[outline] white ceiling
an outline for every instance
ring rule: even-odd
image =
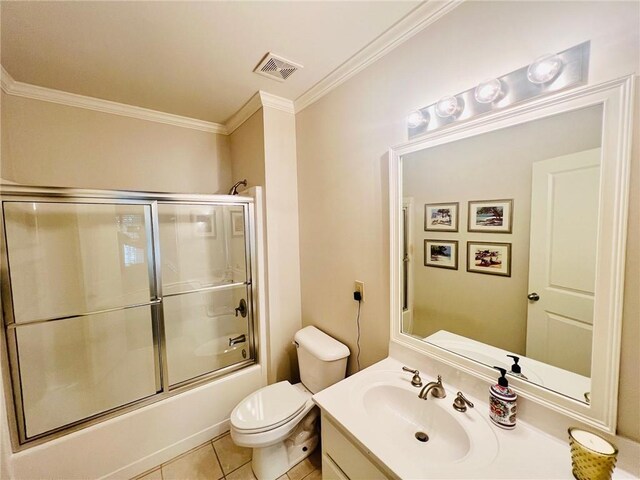
[[[238,1],[200,2],[91,2],[69,1],[58,2],[2,1],[1,6],[1,64],[16,81],[217,123],[224,123],[259,89],[294,101],[304,93],[420,5],[418,1],[281,1],[258,2]],[[268,50],[305,66],[283,84],[252,72]]]

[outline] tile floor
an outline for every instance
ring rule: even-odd
[[[228,432],[175,458],[135,478],[137,480],[256,480],[251,468],[251,449],[235,446]],[[321,480],[321,450],[319,445],[312,455],[296,465],[277,480]]]

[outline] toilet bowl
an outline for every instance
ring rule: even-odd
[[[286,380],[258,390],[249,396],[234,409],[231,416],[231,437],[237,445],[254,449],[252,460],[252,468],[258,480],[274,479],[279,477],[314,450],[319,441],[316,424],[319,412],[311,398],[312,394],[300,383],[292,385]]]
[[[230,418],[232,439],[237,445],[253,449],[252,464],[253,471],[258,480],[275,480],[309,455],[319,443],[318,426],[319,410],[312,401],[312,395],[344,378],[346,371],[346,362],[349,352],[348,347],[313,327],[306,327],[295,334],[295,343],[297,349],[301,378],[302,382],[293,385],[286,380],[264,387],[249,395],[234,408]]]

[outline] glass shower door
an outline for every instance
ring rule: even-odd
[[[151,246],[151,208],[150,204],[23,201],[3,201],[2,205],[12,301],[5,304],[6,329],[9,348],[18,362],[19,383],[17,406],[24,420],[19,427],[24,438],[30,438],[153,395],[161,390],[159,365],[156,360],[157,338],[152,317],[156,303]]]
[[[241,205],[158,203],[160,249],[162,253],[162,287],[164,326],[169,386],[175,387],[195,378],[253,358],[250,335],[251,310],[250,279],[247,244],[245,240],[245,208]]]

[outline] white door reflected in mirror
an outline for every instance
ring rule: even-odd
[[[595,290],[595,262],[597,242],[600,166],[601,149],[597,148],[534,163],[532,179],[531,238],[529,269],[529,291],[538,292],[538,301],[529,301],[528,308],[526,356],[589,377],[591,368],[591,353],[593,322],[593,306]]]

